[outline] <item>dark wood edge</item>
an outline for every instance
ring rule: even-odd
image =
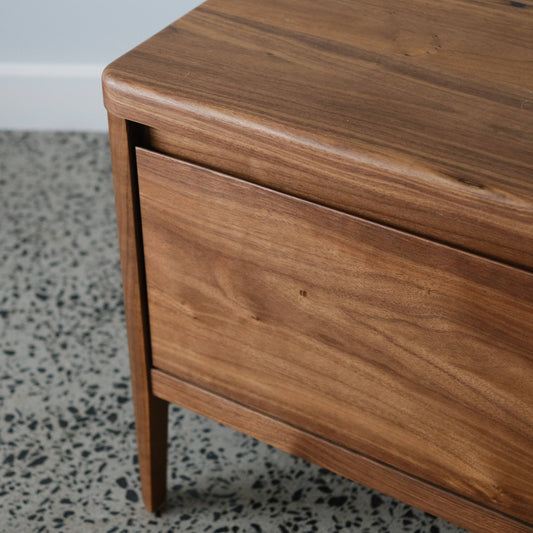
[[[527,524],[424,481],[387,465],[341,446],[227,398],[165,373],[157,369],[151,369],[153,395],[179,405],[251,436],[287,452],[316,464],[359,483],[366,485],[420,509],[478,533],[533,533],[533,526]]]
[[[109,130],[117,220],[128,342],[140,472],[143,500],[148,510],[153,511],[160,507],[165,500],[166,484],[167,412],[168,403],[152,395],[150,380],[151,355],[149,326],[139,201],[135,155],[135,127],[130,123],[109,113]]]

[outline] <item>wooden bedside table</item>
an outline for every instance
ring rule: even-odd
[[[143,497],[148,510],[161,506],[165,496],[167,401],[176,403],[477,532],[533,532],[533,60],[533,4],[490,0],[399,1],[211,0],[108,66],[103,77],[105,103],[108,110]]]

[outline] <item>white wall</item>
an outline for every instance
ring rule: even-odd
[[[77,0],[0,0],[0,129],[107,130],[107,121],[102,102],[100,76],[105,65],[198,5],[202,0],[93,0],[81,2]]]

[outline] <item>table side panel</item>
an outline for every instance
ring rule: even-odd
[[[493,508],[529,522],[533,505],[533,330],[533,276],[528,273],[224,175],[138,148],[137,157],[153,360],[154,367],[194,383]]]

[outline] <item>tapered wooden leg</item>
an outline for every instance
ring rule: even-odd
[[[167,417],[168,403],[152,395],[150,380],[151,359],[142,238],[133,137],[132,129],[126,121],[109,114],[109,126],[119,241],[131,371],[139,461],[143,500],[148,510],[154,511],[164,503],[166,491]]]
[[[168,403],[153,396],[143,397],[143,392],[134,390],[134,396],[136,427],[142,493],[144,504],[149,511],[154,511],[164,505],[166,494],[167,423]],[[144,404],[140,407],[143,411],[139,412],[139,404]]]

